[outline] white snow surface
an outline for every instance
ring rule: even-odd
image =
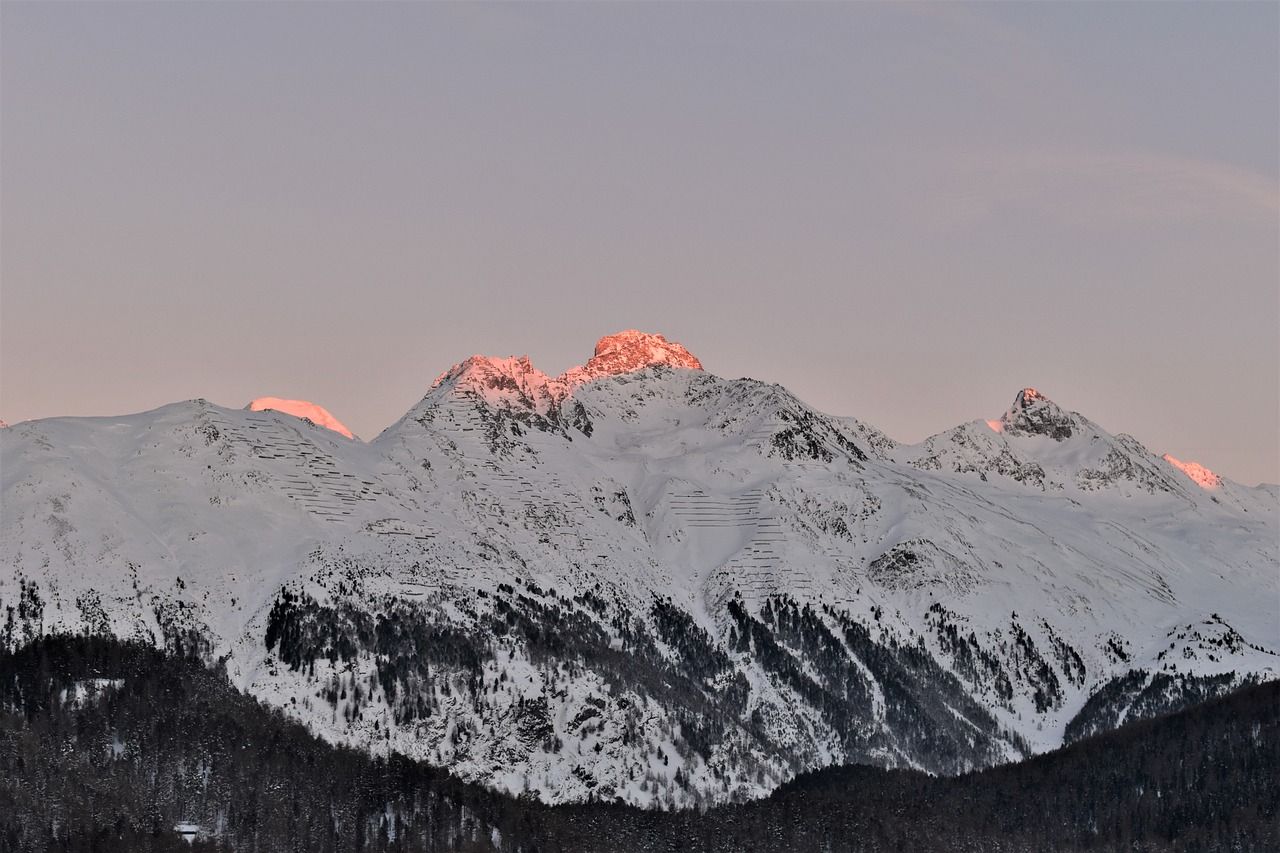
[[[380,612],[392,602],[412,602],[448,624],[473,625],[500,584],[575,593],[601,589],[646,614],[655,597],[670,597],[721,643],[728,637],[727,602],[736,595],[751,609],[778,594],[847,614],[886,636],[916,638],[937,653],[927,611],[938,603],[993,650],[1014,619],[1044,648],[1054,633],[1077,649],[1089,674],[1079,685],[1059,671],[1066,695],[1059,707],[1037,712],[1025,690],[1000,703],[979,682],[965,686],[1012,733],[1039,751],[1061,744],[1064,726],[1100,684],[1131,669],[1274,678],[1280,665],[1278,490],[1230,482],[1207,491],[1130,436],[1112,434],[1027,388],[998,422],[969,422],[915,445],[899,445],[868,425],[815,412],[779,386],[706,374],[680,345],[632,332],[603,339],[592,362],[551,379],[523,359],[474,357],[443,374],[419,404],[370,443],[346,439],[309,414],[310,424],[276,406],[239,411],[196,399],[129,416],[32,420],[0,431],[0,610],[39,587],[40,614],[10,627],[10,646],[55,632],[104,632],[161,643],[177,629],[198,632],[238,686],[285,710],[328,739],[420,757],[504,791],[532,791],[548,802],[583,800],[600,784],[639,805],[687,805],[690,790],[709,800],[762,795],[793,771],[766,763],[760,779],[719,752],[709,763],[681,746],[667,711],[648,696],[613,689],[592,672],[531,660],[517,644],[497,643],[482,680],[494,686],[482,711],[459,693],[442,699],[447,712],[403,726],[389,721],[386,697],[373,690],[371,712],[352,722],[318,695],[325,682],[369,677],[378,662],[368,655],[347,666],[320,661],[314,674],[285,667],[263,644],[268,614],[282,587]],[[778,734],[810,767],[841,760],[831,731],[747,655],[735,658],[752,690],[749,707],[769,710]],[[560,751],[517,744],[511,732],[512,707],[546,698]],[[919,559],[888,568],[877,558],[909,546]],[[869,673],[878,709],[866,726],[882,725],[884,698]],[[1213,644],[1204,639],[1227,629],[1243,643]],[[642,748],[620,733],[638,725]],[[690,781],[671,783],[678,767]]]
[[[355,438],[352,432],[326,409],[318,404],[303,400],[286,399],[268,396],[257,398],[250,402],[246,408],[251,411],[274,410],[307,420],[338,433],[349,439]]]
[[[1211,490],[1220,487],[1222,483],[1221,477],[1211,470],[1197,462],[1180,460],[1167,453],[1162,455],[1163,459],[1181,471],[1194,482],[1202,488]]]

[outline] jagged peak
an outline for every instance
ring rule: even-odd
[[[317,425],[340,434],[349,439],[355,439],[354,434],[325,408],[309,401],[289,399],[268,396],[254,399],[245,408],[250,411],[277,411],[296,417],[308,420]]]
[[[1180,460],[1167,453],[1161,457],[1167,462],[1178,469],[1190,479],[1203,489],[1210,490],[1221,487],[1222,483],[1221,477],[1211,470],[1197,462]]]
[[[1048,398],[1035,388],[1030,386],[1020,389],[1014,403],[1028,404],[1038,401],[1048,401]]]
[[[469,382],[478,379],[485,380],[497,377],[507,377],[522,385],[540,386],[550,381],[548,376],[534,366],[527,355],[519,356],[496,357],[476,354],[453,366],[436,378],[431,387],[435,388],[448,383]]]
[[[601,337],[595,347],[592,358],[580,368],[572,369],[564,374],[565,379],[579,370],[591,378],[635,371],[657,365],[696,370],[703,370],[701,362],[681,344],[667,340],[663,335],[648,333],[633,329]]]
[[[1012,435],[1043,435],[1061,442],[1070,437],[1079,425],[1071,413],[1064,410],[1042,393],[1033,387],[1025,387],[1018,392],[1011,406],[998,422],[987,422],[993,430]]]
[[[583,365],[572,367],[554,378],[536,368],[527,356],[495,357],[475,354],[439,376],[432,385],[433,389],[446,385],[460,386],[480,391],[491,390],[517,391],[530,400],[541,398],[559,399],[568,395],[578,386],[598,378],[632,372],[655,366],[702,370],[701,362],[681,344],[667,340],[664,336],[632,329],[599,338],[591,358]]]

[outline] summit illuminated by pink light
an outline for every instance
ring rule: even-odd
[[[1221,478],[1211,470],[1194,461],[1182,461],[1166,453],[1162,458],[1169,463],[1180,470],[1189,478],[1203,489],[1218,489],[1222,484]]]
[[[251,411],[273,410],[309,420],[317,425],[338,433],[350,439],[355,438],[351,431],[322,406],[308,401],[277,398],[278,397],[262,397],[254,400],[246,407]]]

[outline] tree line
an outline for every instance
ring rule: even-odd
[[[280,713],[235,690],[223,673],[193,657],[105,638],[51,637],[0,655],[0,851],[35,851],[474,851],[565,853],[569,851],[1038,851],[1113,850],[1190,853],[1279,850],[1280,683],[1257,684],[1175,713],[1145,720],[1026,761],[953,778],[853,765],[801,776],[761,801],[691,811],[661,812],[603,803],[552,807],[487,791],[418,762],[329,745]],[[189,847],[172,828],[181,820],[200,824],[204,834]],[[770,619],[798,632],[808,630],[803,613],[779,612]],[[689,627],[672,623],[667,629],[679,643],[700,643]]]

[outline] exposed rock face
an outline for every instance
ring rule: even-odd
[[[597,342],[593,356],[584,366],[566,371],[564,376],[585,381],[603,376],[632,372],[657,365],[696,370],[702,370],[702,363],[681,344],[669,341],[660,334],[651,334],[633,330],[628,330],[603,337]]]
[[[490,401],[505,399],[544,414],[558,406],[580,386],[597,379],[631,373],[657,366],[683,369],[702,370],[701,362],[681,344],[668,341],[663,335],[627,330],[600,338],[595,347],[593,356],[586,364],[570,368],[560,375],[552,377],[535,367],[527,356],[511,357],[472,356],[438,377],[431,388],[450,387],[479,393]]]
[[[456,365],[436,380],[432,387],[433,392],[440,391],[476,394],[492,404],[511,405],[545,413],[567,395],[568,389],[562,380],[550,377],[535,367],[527,356],[511,357],[495,357],[475,355]]]
[[[1127,495],[1165,493],[1189,496],[1188,482],[1169,462],[1153,454],[1134,437],[1121,433],[1112,434],[1080,413],[1064,409],[1034,388],[1024,388],[1018,393],[1010,409],[998,419],[966,423],[912,446],[898,445],[888,453],[893,459],[930,471],[949,471],[987,481],[992,478],[1034,487],[1045,492],[1073,491],[1118,493]],[[1254,500],[1245,495],[1245,504]]]
[[[1048,398],[1033,388],[1028,387],[1020,391],[1011,407],[1002,418],[1003,432],[1012,435],[1043,435],[1059,442],[1071,437],[1077,425],[1070,413],[1063,410]]]

